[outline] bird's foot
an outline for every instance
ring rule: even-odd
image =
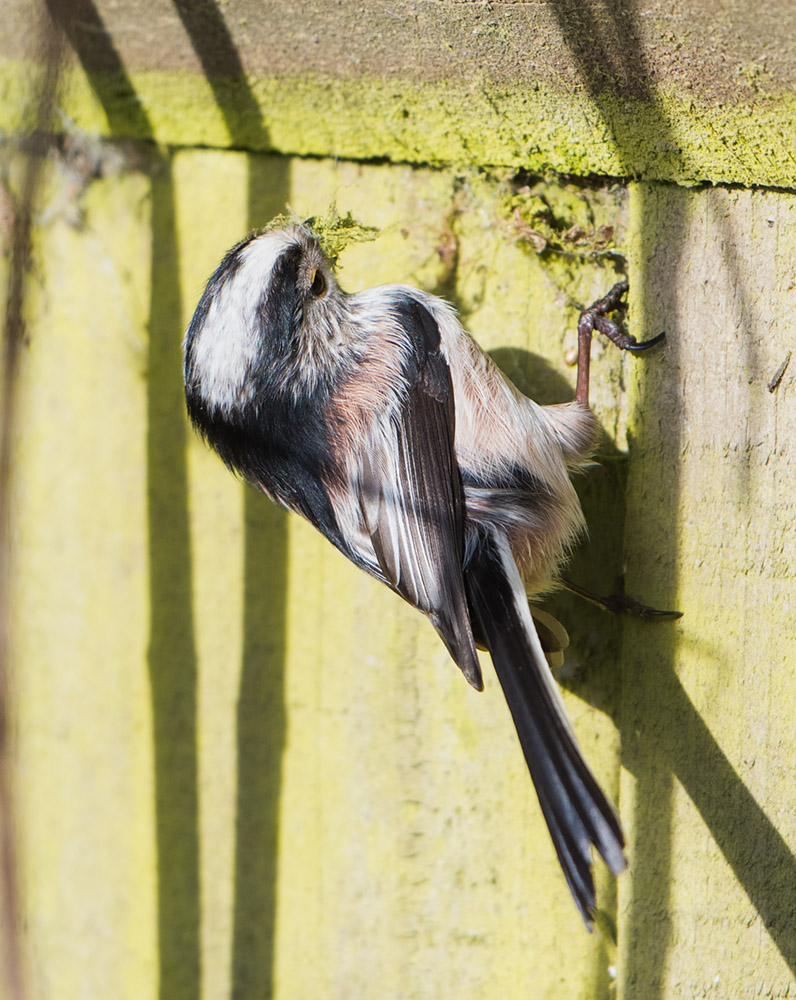
[[[563,580],[564,587],[573,593],[613,614],[622,614],[637,618],[658,620],[665,619],[673,620],[682,617],[682,612],[676,611],[659,610],[646,605],[624,593],[623,586],[618,592],[606,597],[595,594],[569,580]]]
[[[664,332],[646,341],[638,342],[636,338],[622,330],[608,315],[622,306],[622,298],[629,288],[628,281],[622,281],[615,284],[605,296],[595,302],[581,313],[578,326],[579,335],[588,336],[595,330],[609,338],[620,349],[636,353],[644,351],[658,343],[666,336]]]

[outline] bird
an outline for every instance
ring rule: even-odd
[[[583,758],[548,660],[566,641],[556,623],[528,603],[554,587],[572,546],[584,530],[584,517],[569,474],[591,460],[599,425],[588,403],[589,348],[594,329],[606,334],[623,350],[642,351],[660,339],[638,343],[610,318],[628,287],[623,281],[580,316],[577,393],[570,403],[541,406],[520,392],[465,330],[452,306],[434,294],[406,285],[381,285],[350,295],[337,282],[333,260],[310,225],[295,221],[252,233],[228,251],[207,283],[183,339],[186,409],[194,427],[231,470],[279,505],[306,518],[347,558],[426,616],[472,688],[484,689],[477,648],[488,650],[509,707],[539,802],[569,889],[588,929],[592,927],[596,904],[592,865],[593,847],[616,875],[626,867],[624,836],[618,815]]]

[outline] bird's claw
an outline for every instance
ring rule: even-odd
[[[674,620],[682,617],[683,612],[657,609],[647,606],[627,595],[621,594],[614,594],[604,599],[603,607],[610,612],[616,614],[623,614],[642,619],[669,619]]]
[[[568,590],[595,605],[613,614],[622,614],[641,619],[675,620],[682,617],[683,612],[656,609],[645,605],[621,591],[605,597],[596,594],[567,579],[561,581]]]
[[[646,350],[654,346],[663,340],[666,336],[665,332],[661,332],[660,334],[648,340],[640,342],[635,342],[635,338],[631,338],[634,342],[628,345],[625,349],[634,353],[638,353]]]
[[[621,350],[637,353],[645,351],[659,343],[665,336],[664,332],[646,341],[638,342],[635,337],[623,331],[618,324],[609,318],[608,314],[622,306],[622,298],[629,288],[628,281],[622,281],[615,284],[607,294],[582,312],[579,321],[579,333],[587,334],[595,330],[607,337]]]

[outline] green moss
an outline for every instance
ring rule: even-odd
[[[332,204],[324,216],[313,216],[303,220],[303,224],[312,229],[326,257],[334,265],[344,250],[355,243],[370,242],[377,238],[380,231],[377,227],[364,225],[356,220],[350,211],[343,215],[339,214],[335,204]],[[279,215],[266,228],[277,228],[289,220],[287,216]]]
[[[139,73],[127,79],[94,73],[90,80],[76,68],[69,78],[62,106],[83,129],[154,140],[173,145],[230,147],[361,159],[384,158],[395,161],[513,166],[539,173],[641,177],[693,185],[706,182],[796,187],[796,94],[760,97],[752,92],[747,102],[730,105],[703,104],[661,92],[653,103],[622,97],[607,91],[593,100],[585,91],[559,91],[546,86],[525,90],[500,89],[477,79],[468,86],[375,78],[346,79],[310,77],[215,80],[213,89],[204,78],[188,73]],[[0,62],[0,129],[17,131],[32,68],[17,61]]]
[[[564,183],[554,185],[538,180],[534,184],[525,183],[519,178],[501,203],[504,229],[508,237],[522,248],[539,255],[595,260],[602,257],[623,259],[616,246],[614,226],[599,219],[599,192]]]

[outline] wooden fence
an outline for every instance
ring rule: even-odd
[[[511,3],[306,3],[71,0],[51,6],[69,47],[35,210],[13,472],[13,755],[26,969],[32,998],[411,1000],[783,998],[796,995],[796,618],[794,513],[796,366],[771,379],[796,347],[796,13],[782,0],[758,10],[726,0]],[[573,636],[561,683],[580,743],[623,816],[631,867],[617,881],[598,865],[598,931],[588,936],[567,893],[488,657],[484,695],[469,689],[425,620],[350,565],[308,527],[235,481],[187,428],[182,397],[180,340],[206,280],[227,247],[288,205],[306,217],[336,207],[381,230],[378,241],[345,251],[339,274],[346,289],[403,281],[446,296],[512,379],[542,403],[571,399],[577,311],[625,272],[630,282],[629,328],[640,339],[667,331],[663,348],[634,359],[597,345],[593,365],[594,403],[605,432],[596,465],[578,484],[591,531],[570,568],[575,580],[606,593],[621,575],[634,597],[685,612],[676,625],[619,620],[563,594],[549,601]],[[28,149],[21,141],[39,66],[24,4],[5,0],[0,55],[3,205],[15,206]]]

